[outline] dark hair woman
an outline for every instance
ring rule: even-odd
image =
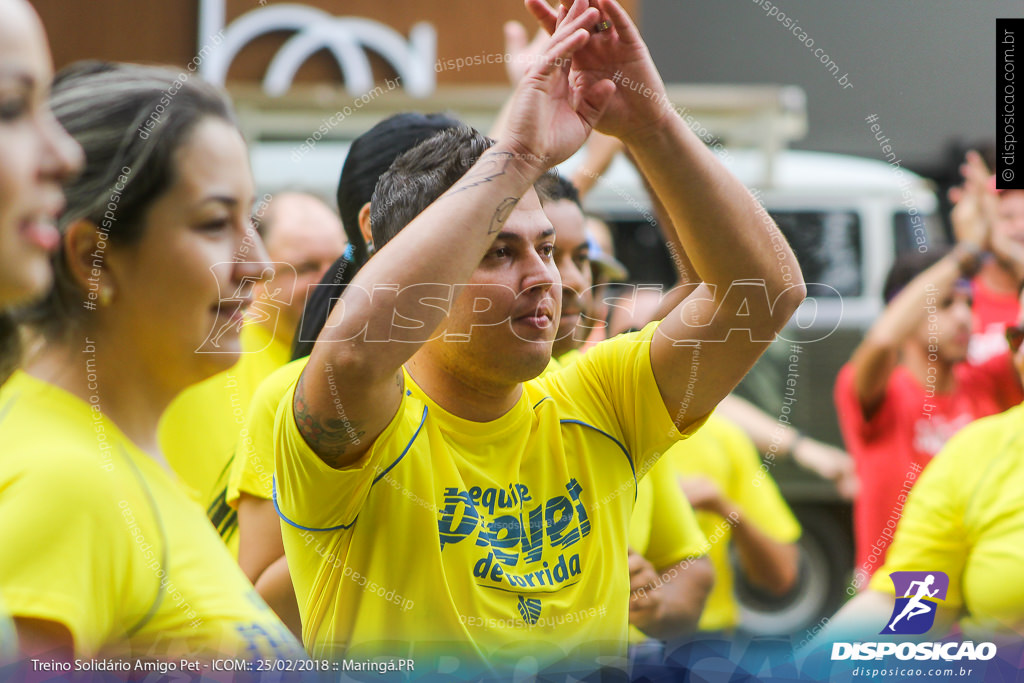
[[[83,63],[57,75],[50,100],[55,115],[85,151],[85,169],[66,189],[67,205],[59,220],[60,244],[54,259],[54,285],[49,295],[21,317],[31,341],[21,365],[0,393],[0,439],[6,445],[0,468],[0,585],[26,655],[56,651],[61,657],[113,656],[191,658],[301,656],[301,647],[255,593],[202,512],[170,473],[157,446],[157,421],[170,400],[185,387],[230,365],[238,356],[238,329],[252,284],[262,277],[265,254],[249,220],[254,188],[246,148],[224,94],[193,76],[157,68],[122,64]]]

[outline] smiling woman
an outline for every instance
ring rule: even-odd
[[[265,253],[250,221],[253,185],[245,146],[225,96],[195,78],[180,84],[174,71],[122,64],[88,63],[73,66],[56,77],[51,102],[56,117],[85,150],[85,170],[66,187],[67,207],[61,216],[52,292],[20,318],[37,343],[0,394],[0,437],[6,448],[0,467],[0,588],[14,618],[23,655],[59,652],[61,657],[120,656],[215,658],[242,655],[301,657],[301,648],[258,597],[195,502],[189,499],[166,465],[157,445],[157,420],[173,397],[187,386],[225,368],[239,357],[238,328],[253,283],[262,278]],[[159,104],[161,123],[140,136],[140,126]],[[218,353],[205,352],[215,336]],[[163,99],[172,86],[176,88],[169,104]]]
[[[14,357],[17,338],[13,323],[2,313],[5,308],[43,294],[52,277],[48,256],[59,240],[53,224],[63,203],[60,184],[81,165],[81,150],[53,119],[46,97],[52,74],[51,59],[42,27],[32,8],[22,0],[0,0],[0,382],[9,374]],[[11,359],[5,367],[3,357]]]
[[[192,383],[230,364],[237,349],[237,335],[220,335],[218,354],[195,355],[211,333],[217,334],[221,319],[229,321],[238,310],[220,310],[222,297],[245,303],[248,290],[235,292],[239,283],[258,280],[263,270],[253,262],[266,259],[261,246],[235,261],[242,240],[252,241],[249,211],[253,193],[245,146],[236,128],[227,100],[209,85],[196,81],[177,91],[170,107],[159,104],[177,75],[170,71],[96,62],[76,64],[58,75],[52,100],[56,115],[84,145],[88,162],[80,178],[67,187],[68,207],[60,219],[64,238],[55,265],[55,286],[47,298],[22,318],[50,341],[57,341],[77,329],[110,324],[126,326],[120,333],[153,351],[165,350],[158,376],[148,378],[162,385]],[[161,124],[150,132],[139,127],[156,105],[163,109]]]

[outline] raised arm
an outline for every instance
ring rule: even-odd
[[[899,359],[899,353],[905,341],[917,330],[928,313],[928,302],[941,302],[949,296],[957,280],[972,275],[978,268],[980,254],[991,246],[995,199],[987,190],[988,172],[977,153],[969,153],[961,170],[966,182],[952,197],[957,201],[951,216],[957,244],[953,251],[913,279],[889,303],[883,313],[874,323],[852,356],[854,386],[861,411],[869,419],[882,401],[889,378]]]
[[[674,112],[664,117],[664,124],[626,137],[626,143],[664,207],[682,247],[678,254],[686,254],[702,284],[666,315],[651,348],[652,366],[661,392],[680,429],[711,411],[742,378],[789,319],[806,294],[798,264],[782,234],[744,187],[733,178]],[[699,352],[691,345],[678,342],[700,342]],[[693,368],[699,381],[691,381]]]
[[[415,218],[361,269],[326,323],[294,392],[294,410],[297,427],[309,446],[333,469],[355,464],[397,412],[404,387],[401,367],[441,327],[448,313],[442,302],[450,302],[457,285],[467,282],[519,200],[546,169],[569,156],[582,145],[614,89],[612,82],[600,81],[569,85],[568,58],[591,38],[589,30],[598,20],[598,12],[579,0],[553,30],[542,58],[531,67],[516,91],[503,138],[484,153],[455,185]],[[417,325],[398,327],[393,323],[400,314]]]
[[[509,21],[503,27],[505,40],[506,70],[511,86],[515,88],[525,76],[531,64],[535,63],[543,54],[547,44],[548,33],[539,29],[531,41],[528,36],[526,28],[520,23],[516,21]],[[503,105],[493,124],[489,134],[492,138],[499,139],[504,135],[514,99],[511,95]]]
[[[663,398],[678,427],[683,428],[710,412],[747,372],[803,300],[806,292],[797,261],[780,231],[742,184],[732,176],[670,106],[664,84],[637,29],[623,9],[612,0],[595,0],[610,28],[598,34],[572,57],[579,79],[609,78],[616,82],[617,90],[596,128],[623,141],[664,205],[685,251],[703,283],[665,318],[651,346],[652,367]],[[531,10],[542,22],[552,20],[552,11],[540,0],[527,0]]]
[[[597,132],[591,134],[585,149],[582,162],[572,175],[571,181],[578,190],[582,201],[593,188],[623,148],[621,141],[616,138]]]
[[[941,304],[952,292],[957,280],[972,272],[976,265],[981,245],[961,243],[956,248],[912,280],[890,302],[872,326],[852,356],[854,386],[859,404],[865,417],[870,418],[882,401],[889,378],[898,361],[902,346],[918,328],[928,313],[929,301]]]

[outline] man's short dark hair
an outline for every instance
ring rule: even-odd
[[[564,200],[570,200],[583,211],[578,190],[569,180],[552,170],[541,177],[534,185],[542,203],[554,202]]]
[[[442,130],[463,125],[458,120],[448,115],[439,113],[425,114],[409,112],[394,115],[378,123],[352,143],[343,166],[337,193],[337,202],[343,225],[353,249],[352,259],[358,267],[368,259],[367,249],[360,231],[358,215],[363,206],[370,201],[374,189],[379,178],[399,155]]]
[[[923,272],[943,258],[951,250],[947,247],[933,247],[924,252],[913,251],[902,254],[898,257],[888,273],[883,290],[884,299],[886,304],[890,303],[906,285]]]
[[[496,141],[470,127],[460,126],[441,131],[398,157],[378,182],[371,201],[371,228],[375,249],[380,249],[424,210],[457,182]],[[556,171],[548,171],[533,185],[538,194],[543,193],[542,184],[554,188],[558,182]],[[556,191],[565,192],[560,186]]]
[[[371,201],[371,227],[375,249],[379,250],[418,215],[450,188],[472,167],[484,152],[494,144],[494,140],[466,125],[441,131],[399,156],[379,179]]]

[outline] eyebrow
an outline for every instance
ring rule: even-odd
[[[503,231],[498,233],[495,239],[514,242],[519,241],[527,241],[527,239],[516,233]],[[555,235],[555,229],[552,227],[544,230],[536,236],[535,240],[537,240],[551,237]]]
[[[239,203],[237,199],[233,197],[220,195],[212,195],[204,198],[197,202],[197,207],[210,202],[222,203],[232,207],[236,207]]]

